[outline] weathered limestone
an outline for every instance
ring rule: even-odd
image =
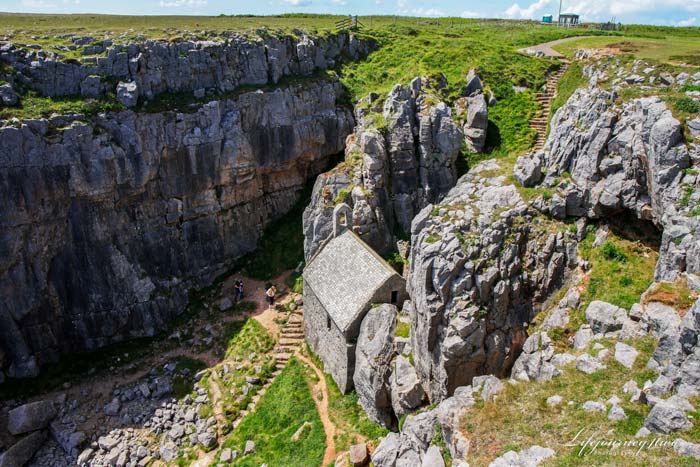
[[[0,345],[6,356],[4,369],[9,377],[35,376],[40,362],[55,361],[59,352],[93,349],[129,338],[152,335],[166,328],[168,322],[185,308],[189,287],[203,287],[245,253],[253,250],[267,223],[291,209],[307,179],[325,168],[328,157],[341,151],[354,121],[349,111],[336,105],[343,92],[336,80],[318,80],[265,92],[244,93],[231,100],[211,101],[192,113],[106,113],[87,120],[78,116],[31,120],[0,128],[0,249],[6,253],[0,257]]]
[[[383,253],[394,250],[394,234],[398,229],[407,232],[416,213],[430,202],[435,202],[442,198],[457,180],[455,162],[460,149],[462,132],[455,122],[450,108],[436,98],[445,82],[435,82],[427,78],[416,78],[408,85],[395,85],[381,107],[375,94],[361,100],[356,107],[357,126],[354,134],[348,138],[345,153],[345,163],[320,177],[315,185],[311,203],[304,212],[305,257],[312,258],[329,236],[333,208],[342,200],[352,207],[352,230],[377,251]]]
[[[52,401],[36,401],[38,402],[27,403],[9,411],[8,416],[8,431],[13,435],[18,435],[46,428],[51,420],[58,414]]]
[[[409,284],[411,299],[411,336],[414,361],[420,379],[431,401],[438,402],[451,395],[455,388],[469,384],[474,376],[490,374],[506,377],[527,338],[523,325],[534,317],[534,303],[541,301],[559,286],[576,264],[576,242],[562,233],[551,233],[533,228],[532,213],[513,185],[506,185],[504,178],[482,178],[480,172],[498,167],[494,161],[487,161],[472,169],[438,206],[425,208],[413,221]]]
[[[390,376],[392,371],[391,361],[395,355],[393,340],[397,321],[398,308],[387,303],[368,311],[363,320],[357,340],[353,381],[360,403],[370,419],[386,427],[393,427],[396,422],[392,408],[392,400]]]
[[[212,40],[183,40],[179,41],[149,40],[124,44],[105,40],[104,45],[86,51],[88,55],[98,54],[97,58],[78,61],[63,60],[53,52],[35,51],[5,42],[0,53],[0,61],[12,65],[18,80],[40,95],[57,96],[80,95],[84,97],[94,97],[95,83],[85,84],[93,77],[103,77],[105,87],[117,81],[132,83],[145,98],[150,99],[163,92],[203,92],[207,90],[229,92],[243,85],[277,84],[284,76],[311,76],[315,71],[330,69],[341,59],[357,60],[367,55],[376,45],[374,41],[343,32],[322,37],[302,37],[265,35],[255,38],[247,37],[232,33],[223,33]]]

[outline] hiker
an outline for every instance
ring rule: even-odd
[[[244,289],[243,280],[240,280],[239,283],[239,296],[240,300],[243,300],[244,296]]]
[[[266,292],[266,296],[268,300],[270,308],[274,303],[276,291],[276,287],[272,284]]]
[[[237,303],[242,297],[240,281],[236,280],[234,283],[234,288],[233,286],[234,292],[234,303]]]

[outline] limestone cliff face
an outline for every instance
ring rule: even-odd
[[[328,156],[341,152],[354,123],[351,111],[336,105],[343,92],[337,80],[319,80],[266,92],[243,93],[234,99],[209,102],[193,113],[107,113],[89,119],[66,117],[18,122],[0,128],[0,295],[0,355],[5,355],[4,368],[10,376],[22,377],[36,374],[38,364],[56,359],[59,352],[91,349],[132,337],[151,335],[164,329],[169,320],[184,310],[190,286],[203,286],[241,255],[253,249],[267,223],[289,210],[307,179],[324,169]]]
[[[426,78],[416,78],[408,86],[396,85],[383,102],[375,95],[368,96],[356,106],[357,127],[347,141],[345,163],[318,178],[311,201],[304,214],[305,252],[307,259],[313,256],[332,232],[332,215],[334,206],[343,201],[352,207],[352,229],[379,253],[393,250],[394,233],[399,229],[408,232],[413,218],[426,204],[440,200],[454,184],[457,178],[455,164],[463,136],[461,128],[454,121],[451,110],[438,96],[445,83],[435,83]]]
[[[343,32],[325,37],[303,37],[262,35],[258,37],[248,37],[233,33],[224,33],[208,41],[181,40],[177,41],[150,40],[141,42],[115,43],[111,40],[105,40],[98,44],[94,38],[73,38],[77,45],[87,40],[91,43],[79,47],[86,56],[79,61],[63,59],[53,52],[23,48],[10,42],[0,42],[0,61],[11,65],[12,72],[0,78],[13,84],[27,87],[42,95],[49,96],[79,95],[86,98],[95,98],[114,91],[117,81],[133,83],[135,94],[150,99],[162,92],[212,91],[229,92],[243,85],[277,84],[284,76],[309,76],[315,71],[333,68],[341,59],[356,60],[368,54],[375,46],[375,42]]]
[[[521,197],[516,188],[503,177],[488,176],[489,172],[500,169],[495,161],[487,161],[475,167],[463,177],[439,204],[427,207],[413,220],[408,292],[411,298],[411,342],[416,369],[431,402],[439,402],[452,395],[456,388],[470,384],[475,376],[490,374],[505,378],[527,337],[526,328],[538,308],[577,265],[576,240],[542,218]]]
[[[700,275],[700,178],[697,174],[700,166],[700,145],[695,141],[685,141],[682,125],[659,97],[640,98],[621,105],[613,104],[615,95],[596,86],[577,91],[552,119],[552,131],[545,146],[543,161],[548,174],[543,183],[556,189],[557,194],[540,207],[561,216],[603,218],[625,211],[633,213],[637,218],[653,221],[663,233],[659,259],[656,269],[656,280],[674,280],[680,272]],[[566,173],[571,174],[571,179],[560,177]]]

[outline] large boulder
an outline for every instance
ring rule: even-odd
[[[436,412],[434,410],[414,415],[408,415],[405,420],[401,432],[396,467],[414,467],[422,464],[422,460],[432,441],[435,435],[436,419]]]
[[[524,381],[545,381],[550,380],[561,373],[551,361],[555,351],[554,344],[544,331],[533,335],[528,338],[523,347],[523,352],[518,358],[513,366],[512,373],[513,378]]]
[[[356,347],[355,370],[353,380],[360,403],[370,419],[386,427],[393,427],[396,423],[392,408],[391,385],[392,361],[395,355],[393,340],[397,321],[398,308],[389,304],[384,304],[369,310],[362,322]]]
[[[382,440],[372,454],[371,458],[375,467],[394,467],[396,463],[396,458],[397,458],[400,445],[400,433],[390,432]]]
[[[554,450],[536,445],[520,452],[510,451],[499,457],[489,464],[489,467],[535,467],[539,465],[548,458],[552,457],[556,454]]]
[[[694,426],[686,415],[684,408],[670,400],[663,400],[656,403],[652,408],[644,422],[644,427],[653,433],[669,434],[674,432],[690,430]]]
[[[12,106],[16,105],[19,101],[17,95],[13,89],[9,84],[0,85],[0,103],[4,106]]]
[[[585,312],[586,318],[595,334],[605,334],[616,331],[621,330],[627,318],[627,312],[621,308],[606,302],[598,301],[592,301]]]
[[[540,154],[528,154],[517,158],[514,170],[514,176],[517,182],[526,187],[531,187],[539,184],[542,178],[542,167],[543,163]]]
[[[56,417],[57,413],[54,403],[45,399],[44,401],[38,401],[25,404],[9,411],[8,416],[8,430],[12,435],[17,435],[46,428],[51,420]]]
[[[393,411],[398,419],[420,406],[425,398],[425,394],[414,367],[405,357],[399,354],[394,361],[394,368],[391,377],[391,399]]]

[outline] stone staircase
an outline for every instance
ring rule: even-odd
[[[258,403],[269,387],[280,373],[291,357],[301,345],[304,341],[303,316],[303,308],[298,308],[291,313],[287,323],[280,333],[280,339],[273,351],[276,360],[275,369],[263,386],[252,398],[246,409],[241,411],[239,418],[233,424],[234,428],[242,421],[245,416],[254,410]]]
[[[556,97],[558,84],[561,77],[568,68],[570,63],[566,61],[562,61],[563,65],[558,72],[548,78],[545,86],[545,90],[540,92],[536,95],[536,99],[542,107],[542,111],[541,115],[535,118],[530,121],[530,128],[534,129],[537,133],[533,151],[541,151],[544,147],[552,100]]]
[[[304,341],[303,316],[303,309],[298,309],[291,313],[290,317],[286,325],[281,331],[280,340],[275,350],[276,362],[276,370],[279,371],[285,366],[289,359]]]

